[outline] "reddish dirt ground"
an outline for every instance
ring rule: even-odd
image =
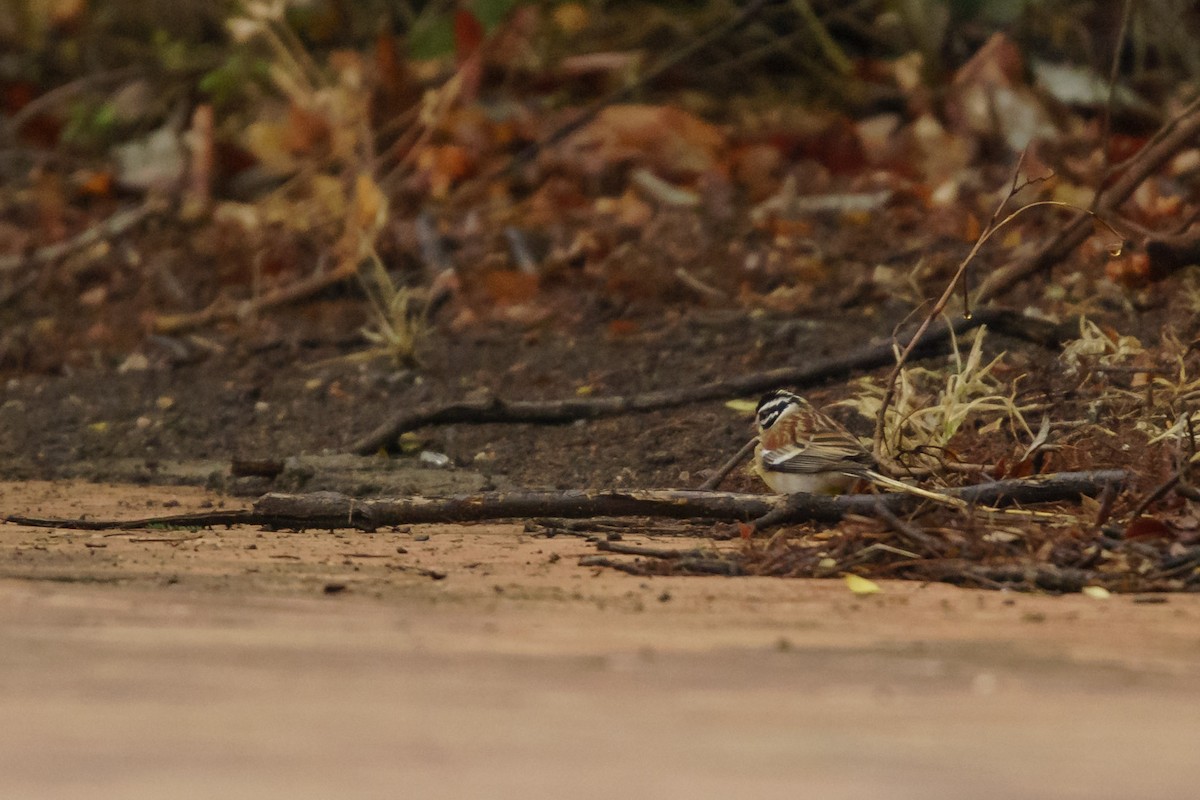
[[[8,797],[282,797],[376,796],[611,797],[776,796],[938,798],[1187,797],[1200,775],[1194,755],[1200,662],[1200,597],[1051,597],[885,582],[882,594],[856,598],[842,582],[732,578],[642,578],[576,566],[591,549],[574,537],[539,538],[514,525],[428,526],[381,534],[269,533],[256,530],[75,532],[0,525],[0,714],[0,795]],[[197,489],[36,482],[0,484],[0,500],[9,513],[136,515],[163,508],[184,511],[227,500]]]

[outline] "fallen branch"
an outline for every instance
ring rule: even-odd
[[[322,271],[250,300],[238,302],[220,299],[203,309],[192,312],[158,315],[153,322],[156,333],[171,334],[206,326],[215,322],[242,319],[268,309],[297,302],[353,277],[356,273],[356,269],[336,269],[327,271]]]
[[[994,566],[975,564],[958,560],[946,560],[927,564],[914,565],[908,572],[914,577],[962,585],[992,588],[1009,588],[1030,591],[1038,590],[1061,593],[1077,593],[1090,584],[1097,582],[1098,574],[1091,571],[1045,564]]]
[[[641,556],[665,559],[694,558],[709,558],[712,554],[696,549],[660,548],[606,541],[600,541],[595,544],[598,550],[627,555]]]
[[[5,517],[6,522],[31,526],[97,530],[244,524],[283,529],[355,529],[373,531],[386,526],[433,523],[468,522],[553,516],[564,518],[625,517],[758,521],[757,525],[812,521],[835,521],[848,514],[875,515],[883,506],[895,513],[914,507],[920,500],[907,493],[845,495],[834,497],[801,494],[788,496],[686,490],[571,490],[563,491],[516,491],[445,497],[409,497],[362,500],[329,491],[306,494],[268,493],[257,500],[252,511],[170,516],[135,520],[46,519],[20,516]],[[1081,495],[1095,496],[1111,484],[1124,484],[1128,474],[1122,470],[1100,470],[1088,472],[1060,473],[1025,479],[1016,479],[944,490],[946,494],[974,504],[995,506],[1077,500]]]
[[[117,238],[151,217],[166,211],[169,205],[160,198],[152,196],[136,207],[118,211],[102,221],[92,225],[70,239],[41,247],[29,253],[22,253],[0,256],[0,273],[11,272],[18,269],[27,270],[56,261],[103,240]]]
[[[390,419],[350,445],[351,452],[367,455],[392,447],[403,433],[430,425],[508,423],[563,424],[581,420],[648,412],[702,402],[754,395],[784,386],[801,387],[894,363],[893,341],[889,340],[845,355],[797,366],[784,367],[680,389],[659,390],[636,395],[582,398],[578,397],[554,401],[507,401],[497,398],[403,408]],[[1078,323],[1057,325],[1003,309],[984,309],[969,319],[957,318],[950,324],[940,321],[928,327],[916,347],[924,352],[948,341],[952,331],[955,337],[981,325],[989,325],[1004,333],[1052,347],[1078,334]],[[899,341],[907,343],[912,337],[901,336]]]
[[[1104,197],[1095,210],[1096,215],[1107,216],[1128,199],[1141,184],[1181,150],[1194,144],[1200,133],[1200,98],[1196,99],[1177,116],[1165,124],[1153,141],[1136,154],[1127,164],[1125,173],[1104,191]],[[1093,217],[1087,212],[1078,214],[1038,251],[1030,257],[999,268],[983,281],[976,294],[974,302],[981,303],[1010,288],[1018,282],[1038,272],[1048,269],[1063,260],[1091,234]]]
[[[1153,234],[1144,243],[1144,249],[1150,260],[1151,278],[1160,279],[1185,266],[1200,263],[1200,227],[1181,233],[1173,234]]]
[[[81,518],[67,519],[42,518],[19,515],[8,515],[3,518],[4,522],[32,527],[43,527],[98,531],[103,530],[141,530],[157,528],[168,530],[184,530],[194,528],[204,528],[222,525],[226,526],[258,524],[252,510],[173,515],[125,520],[110,520]]]

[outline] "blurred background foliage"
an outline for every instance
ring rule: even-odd
[[[992,32],[1003,28],[1027,54],[1107,72],[1124,4],[1093,0],[771,0],[743,26],[673,69],[665,88],[696,87],[715,94],[741,94],[763,88],[796,92],[834,104],[861,102],[864,59],[885,59],[916,51],[923,56],[927,80],[935,84],[965,60]],[[250,83],[264,81],[263,54],[229,41],[224,23],[241,10],[240,2],[191,0],[10,0],[0,5],[0,80],[9,85],[49,86],[83,75],[139,64],[163,77],[188,78],[186,86],[223,105],[234,101]],[[697,0],[690,2],[466,0],[396,1],[303,0],[287,4],[286,19],[305,43],[315,49],[363,47],[382,32],[402,36],[405,55],[415,60],[448,59],[455,52],[455,27],[465,11],[492,34],[520,9],[553,23],[538,25],[527,67],[535,69],[572,53],[634,50],[666,55],[738,12],[738,4],[725,0]],[[1200,50],[1193,35],[1200,9],[1186,0],[1149,0],[1133,4],[1123,62],[1125,74],[1135,83],[1200,76]],[[74,116],[69,129],[76,141],[103,134],[122,122],[119,108]]]

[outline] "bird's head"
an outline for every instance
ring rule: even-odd
[[[791,408],[805,408],[808,404],[803,398],[787,390],[774,390],[762,396],[757,406],[756,413],[756,420],[759,432],[765,431],[771,428],[781,416]]]

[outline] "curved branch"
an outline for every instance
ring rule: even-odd
[[[807,363],[803,366],[790,366],[684,388],[652,391],[636,395],[562,399],[554,401],[505,401],[498,398],[430,404],[402,409],[370,432],[351,443],[349,450],[360,455],[369,455],[393,446],[402,433],[430,425],[508,423],[563,424],[583,419],[594,419],[666,409],[695,403],[755,395],[783,386],[801,387],[894,363],[893,341],[888,340],[845,355]],[[942,320],[930,326],[921,337],[916,350],[933,349],[949,340],[951,332],[958,335],[981,325],[990,325],[1004,333],[1048,346],[1055,346],[1078,330],[1078,323],[1057,325],[1029,318],[1008,309],[985,309],[967,319],[955,319],[949,326]],[[912,341],[910,335],[900,337],[902,347]]]

